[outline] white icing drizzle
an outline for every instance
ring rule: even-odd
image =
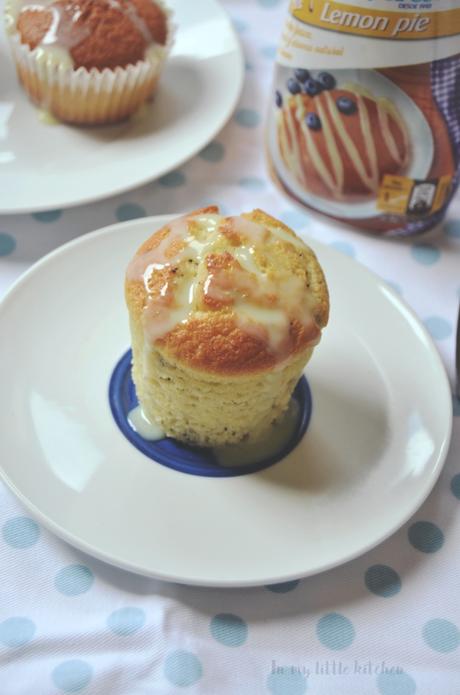
[[[345,183],[344,166],[339,150],[339,144],[344,147],[357,175],[365,188],[371,193],[377,191],[379,183],[379,170],[377,153],[368,106],[364,98],[368,99],[376,105],[378,121],[377,125],[390,156],[400,167],[402,172],[409,162],[409,140],[406,125],[394,105],[386,98],[376,98],[369,91],[351,83],[342,88],[355,96],[360,130],[364,143],[363,151],[359,151],[346,129],[344,116],[340,112],[333,96],[328,90],[315,97],[318,116],[321,122],[322,132],[329,162],[321,154],[313,134],[305,121],[307,113],[303,95],[299,94],[290,98],[289,103],[278,115],[278,132],[280,152],[287,166],[301,184],[308,186],[308,173],[303,164],[305,156],[310,160],[319,178],[336,200],[345,198]],[[403,144],[400,148],[391,130],[390,116],[397,125],[403,138]]]
[[[158,424],[151,422],[144,413],[140,405],[138,405],[129,412],[127,417],[129,426],[144,439],[150,441],[157,441],[166,437],[165,433]]]
[[[234,317],[237,326],[246,333],[266,343],[271,353],[280,354],[289,346],[291,321],[295,319],[312,333],[312,344],[320,335],[312,317],[304,277],[289,275],[281,279],[268,276],[256,262],[257,252],[263,253],[267,240],[273,235],[275,242],[288,243],[298,249],[307,250],[302,241],[281,228],[268,228],[244,217],[223,218],[219,215],[201,215],[178,218],[171,223],[156,247],[134,257],[127,269],[127,280],[143,282],[147,297],[142,319],[148,346],[165,336],[175,327],[188,321],[194,311],[203,312],[222,308]],[[222,234],[236,233],[241,243],[234,245],[224,244],[226,250],[222,253]],[[188,262],[201,266],[197,269],[188,267]]]

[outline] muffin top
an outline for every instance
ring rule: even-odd
[[[30,49],[56,47],[66,49],[72,58],[74,68],[98,69],[122,67],[135,64],[144,58],[148,47],[152,45],[165,46],[168,36],[168,26],[166,13],[162,6],[152,0],[57,0],[50,3],[42,2],[24,3],[20,9],[16,22],[16,27],[22,43],[28,45]]]
[[[154,346],[171,359],[179,361],[183,367],[223,375],[252,373],[273,368],[318,342],[323,328],[328,322],[329,303],[327,287],[323,273],[314,253],[288,227],[260,210],[231,217],[220,216],[217,206],[198,210],[171,222],[153,234],[139,249],[127,268],[125,288],[127,304],[133,321],[141,322],[147,344]]]

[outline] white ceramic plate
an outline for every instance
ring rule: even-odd
[[[5,37],[0,29],[1,89],[0,94],[0,213],[22,213],[77,205],[117,194],[156,178],[173,169],[195,154],[210,141],[223,126],[235,108],[241,89],[244,71],[240,46],[227,15],[216,0],[168,0],[177,26],[175,45],[166,65],[155,101],[147,106],[141,117],[120,125],[86,128],[80,128],[63,125],[46,125],[39,120],[38,110],[31,105],[17,81]],[[4,1],[0,0],[0,18]]]
[[[400,298],[368,270],[333,249],[311,241],[326,272],[331,294],[331,321],[307,370],[314,406],[309,427],[300,444],[284,460],[258,473],[226,478],[201,477],[177,472],[147,458],[127,441],[113,420],[108,401],[108,384],[115,364],[130,344],[123,290],[124,268],[138,245],[169,218],[157,217],[112,226],[67,244],[40,261],[17,282],[0,307],[0,321],[5,339],[0,344],[0,459],[3,478],[35,517],[59,536],[84,551],[110,563],[145,575],[184,583],[213,586],[238,586],[268,584],[310,575],[345,562],[375,546],[405,522],[426,498],[439,475],[449,444],[451,428],[450,390],[441,360],[426,331]]]
[[[407,125],[411,147],[411,161],[406,176],[415,179],[424,179],[430,170],[434,153],[434,143],[431,129],[422,111],[408,95],[394,83],[379,72],[371,70],[341,70],[332,72],[338,80],[338,88],[349,83],[355,83],[368,90],[376,97],[384,97],[395,105]],[[286,185],[299,199],[316,210],[330,215],[348,219],[372,218],[382,212],[377,208],[375,200],[353,203],[343,203],[322,198],[305,190],[286,167],[280,155],[276,139],[276,127],[272,118],[270,130],[271,143],[270,148],[274,155],[276,167]],[[282,93],[286,92],[284,73],[280,72],[279,82],[274,88],[280,89]]]

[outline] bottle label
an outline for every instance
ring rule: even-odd
[[[278,52],[279,64],[296,67],[307,60],[310,67],[377,67],[423,63],[458,53],[460,40],[460,4],[447,0],[404,2],[392,0],[356,0],[352,3],[339,0],[291,0],[290,12],[285,23]]]
[[[275,69],[273,103],[268,124],[268,148],[273,176],[286,191],[307,206],[338,219],[385,234],[411,234],[424,231],[441,220],[458,184],[460,155],[460,2],[448,0],[400,2],[396,0],[358,0],[351,2],[336,0],[292,0],[282,35]]]

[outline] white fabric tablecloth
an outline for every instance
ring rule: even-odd
[[[351,563],[312,578],[275,587],[246,590],[211,590],[168,584],[131,575],[81,554],[39,527],[5,487],[0,485],[0,695],[52,695],[81,692],[85,695],[130,695],[188,693],[215,695],[301,695],[306,692],[321,695],[458,695],[460,691],[460,559],[460,402],[453,397],[454,423],[452,446],[442,474],[431,496],[413,518],[385,543]],[[454,384],[454,339],[460,287],[460,197],[452,205],[443,228],[430,236],[410,242],[384,240],[332,226],[296,209],[268,180],[263,151],[263,126],[276,43],[286,3],[275,0],[229,0],[225,3],[243,43],[246,59],[246,82],[236,113],[211,145],[177,171],[143,187],[96,204],[33,215],[0,217],[0,290],[3,294],[12,282],[37,259],[68,240],[105,225],[138,216],[185,211],[210,202],[218,202],[226,213],[261,207],[293,226],[359,260],[396,287],[432,333]]]

